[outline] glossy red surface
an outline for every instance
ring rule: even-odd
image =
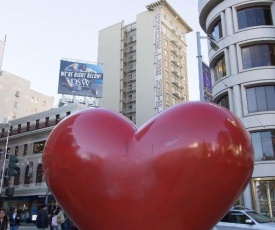
[[[139,129],[121,115],[105,109],[87,109],[74,114],[63,120],[52,132],[46,144],[43,156],[43,168],[48,186],[66,212],[82,230],[207,230],[214,226],[239,197],[249,181],[253,170],[253,152],[249,134],[239,120],[228,110],[206,102],[190,102],[174,106],[156,116]]]

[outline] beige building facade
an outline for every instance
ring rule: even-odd
[[[48,203],[50,210],[56,208],[56,202],[47,187],[42,170],[42,156],[45,144],[50,133],[59,122],[74,112],[87,108],[87,106],[76,103],[71,103],[61,107],[52,109],[17,119],[11,120],[9,124],[0,123],[0,162],[1,172],[4,171],[4,175],[1,174],[2,183],[0,188],[1,200],[1,207],[5,207],[10,212],[12,207],[18,207],[21,216],[24,221],[28,218],[32,219],[43,204]],[[16,155],[19,160],[18,166],[20,168],[18,176],[8,178],[8,172],[10,155]],[[5,195],[5,192],[8,187],[14,187],[14,194],[10,197]]]
[[[123,21],[104,29],[99,32],[98,49],[98,63],[103,63],[104,67],[104,81],[103,85],[104,89],[103,96],[99,101],[99,106],[110,109],[123,114],[139,126],[140,126],[160,112],[177,103],[181,103],[189,100],[188,84],[187,53],[186,34],[192,31],[190,27],[169,3],[164,0],[160,0],[146,6],[147,10],[141,13],[136,16],[136,21],[130,24],[125,24]]]
[[[2,71],[2,75],[0,77],[0,99],[1,97],[0,106],[1,106],[0,113],[0,124],[6,117],[8,120],[12,120],[18,118],[33,114],[48,110],[54,107],[54,98],[35,91],[30,88],[31,82],[6,71]]]

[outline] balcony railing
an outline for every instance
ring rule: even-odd
[[[9,134],[11,136],[24,133],[49,127],[51,127],[56,125],[60,122],[61,118],[59,119],[51,120],[48,122],[41,122],[38,124],[31,125],[29,126],[23,127],[19,129],[18,128],[16,129],[11,130]],[[0,134],[0,138],[4,138],[7,137],[7,132]]]

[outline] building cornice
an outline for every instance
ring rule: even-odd
[[[173,8],[166,0],[160,0],[146,6],[146,8],[150,11],[152,11],[156,9],[157,7],[162,6],[170,12],[173,16],[181,25],[187,29],[186,33],[192,32],[193,31],[192,29],[183,19]]]

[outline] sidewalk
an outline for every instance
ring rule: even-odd
[[[36,223],[31,223],[21,222],[19,228],[19,230],[22,229],[31,230],[36,229],[37,230],[37,228],[35,224]],[[48,228],[44,230],[49,230],[49,228]]]

